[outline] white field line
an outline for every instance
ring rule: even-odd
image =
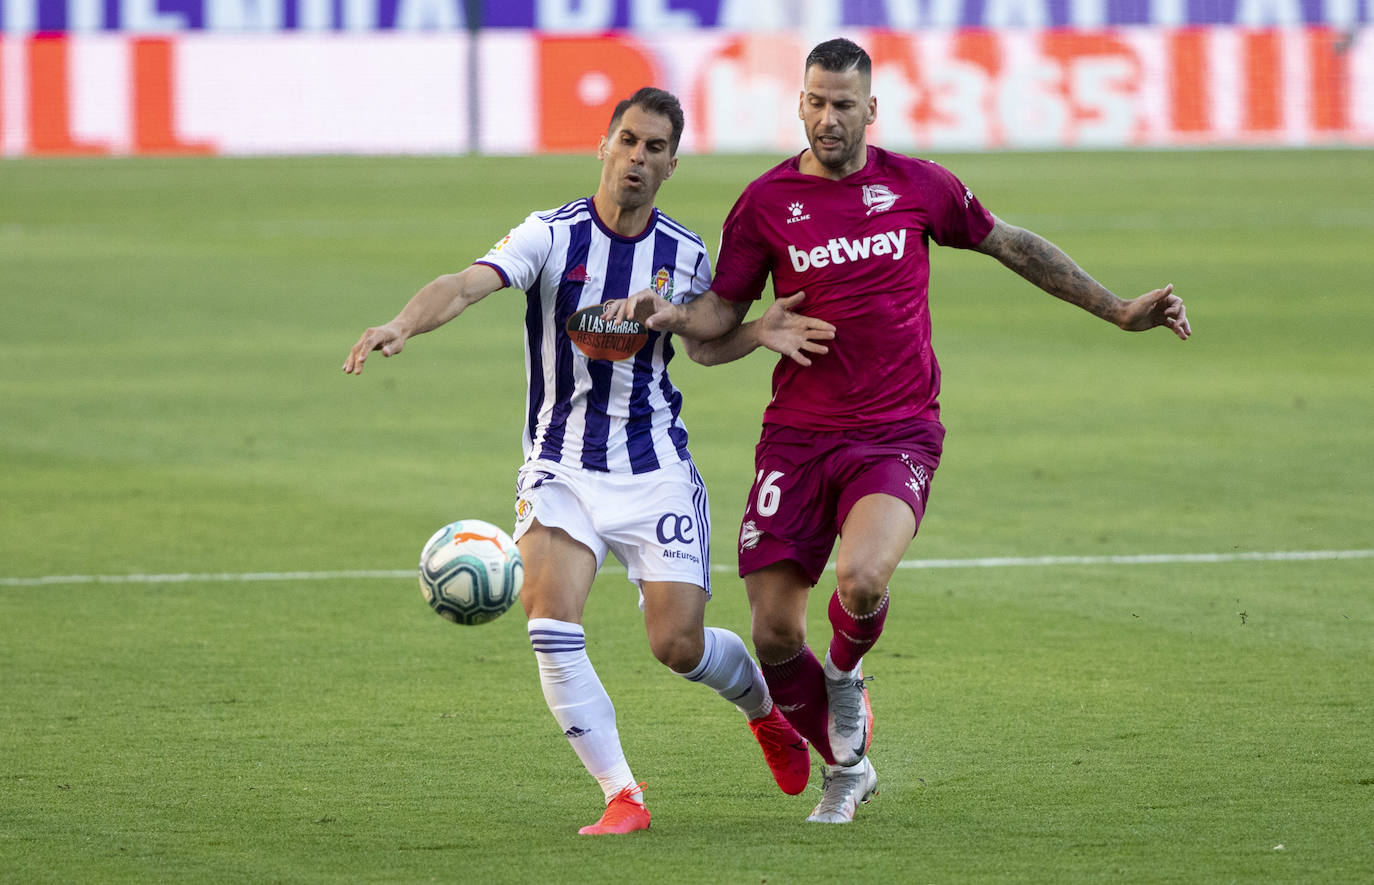
[[[961,559],[906,560],[899,563],[898,569],[945,569],[1109,565],[1113,566],[1234,563],[1239,562],[1301,562],[1364,559],[1374,558],[1374,549],[1351,550],[1246,552],[1188,554],[1151,554],[1083,556],[997,557]],[[252,582],[286,582],[364,579],[415,579],[415,570],[339,570],[325,571],[103,575],[54,575],[34,577],[0,577],[0,587],[49,586],[95,584],[162,584]],[[711,567],[714,573],[733,573],[736,566],[718,564]],[[618,563],[611,561],[607,568],[618,568]]]

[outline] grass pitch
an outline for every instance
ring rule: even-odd
[[[590,652],[619,710],[621,736],[656,817],[648,834],[589,841],[574,832],[599,814],[599,796],[545,710],[519,613],[480,628],[455,628],[427,612],[412,578],[281,579],[294,572],[408,570],[432,529],[461,516],[509,524],[523,391],[518,293],[497,293],[458,321],[351,379],[338,371],[349,345],[436,274],[463,267],[528,213],[591,192],[598,170],[592,158],[8,161],[0,164],[0,299],[8,356],[0,381],[0,882],[409,882],[413,881],[898,882],[1354,882],[1374,877],[1374,559],[1242,560],[1234,554],[1374,549],[1374,355],[1374,165],[1363,151],[959,155],[944,159],[998,215],[1047,235],[1123,296],[1172,281],[1188,302],[1195,339],[1125,334],[1041,294],[981,255],[936,251],[933,304],[949,441],[913,561],[1078,556],[1078,564],[900,569],[886,635],[871,655],[880,795],[845,829],[802,824],[816,797],[778,794],[738,714],[708,692],[665,673],[649,656],[631,587],[612,569],[600,578],[587,617]],[[729,567],[772,360],[760,354],[725,368],[675,363],[696,458],[713,491],[716,563]],[[712,242],[738,189],[775,159],[685,157],[659,203]],[[742,581],[719,572],[708,621],[748,634]],[[1103,556],[1222,553],[1215,562],[1110,563]],[[829,635],[817,602],[812,634]]]

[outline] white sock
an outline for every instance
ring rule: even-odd
[[[586,769],[600,784],[607,802],[623,788],[635,786],[635,781],[620,745],[614,708],[586,653],[584,629],[578,624],[551,619],[538,618],[529,620],[528,629],[531,643],[534,649],[544,695],[550,710]]]
[[[832,661],[828,650],[823,665],[823,670],[826,678],[831,680],[848,679],[857,679],[862,669],[862,657],[852,671],[843,671],[836,667]]]
[[[767,715],[772,710],[773,702],[760,670],[750,655],[742,639],[730,631],[709,626],[705,631],[704,653],[700,663],[689,673],[683,674],[685,679],[707,685],[736,706],[751,721]]]

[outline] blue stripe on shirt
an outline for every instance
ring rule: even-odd
[[[613,362],[602,360],[588,360],[587,367],[592,386],[587,395],[586,422],[583,433],[582,466],[588,469],[604,471],[609,470],[607,450],[611,422],[608,409],[615,366]],[[610,238],[601,296],[602,302],[625,298],[629,293],[636,249],[634,243],[618,238]]]
[[[627,424],[627,450],[633,474],[645,473],[658,468],[660,463],[653,447],[653,411],[650,395],[650,387],[654,374],[653,356],[661,333],[654,332],[650,334],[649,345],[642,350],[635,360],[633,382],[629,405],[630,418]],[[651,271],[656,276],[660,268],[667,268],[674,283],[679,241],[668,230],[656,230]],[[670,339],[664,336],[665,360],[671,357]],[[668,221],[667,217],[660,214],[660,221]]]
[[[555,351],[555,406],[549,421],[540,457],[557,462],[561,461],[561,453],[567,430],[567,423],[572,406],[572,394],[575,387],[574,368],[575,359],[570,341],[558,331],[565,328],[568,319],[577,309],[585,282],[567,280],[567,272],[580,266],[585,267],[588,258],[592,229],[592,220],[587,219],[569,226],[569,240],[563,264],[563,278],[559,283],[554,306],[554,335],[559,344]]]
[[[527,384],[527,402],[526,431],[530,436],[528,442],[532,444],[537,428],[538,417],[542,408],[545,390],[543,382],[543,313],[540,295],[544,270],[540,272],[526,293],[525,327],[527,339],[527,350],[531,383]],[[540,379],[539,384],[533,379]]]
[[[704,249],[705,245],[703,240],[693,232],[675,221],[666,215],[660,213],[659,217],[660,223],[687,240]]]
[[[556,209],[537,215],[541,220],[547,222],[553,222],[575,218],[578,214],[587,210],[590,198],[579,198]]]

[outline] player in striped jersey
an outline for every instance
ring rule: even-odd
[[[588,834],[625,833],[648,828],[651,817],[619,743],[614,709],[587,655],[582,613],[594,579],[608,551],[622,561],[639,592],[651,649],[657,659],[687,679],[708,685],[743,712],[781,789],[793,795],[806,787],[810,764],[806,743],[775,707],[759,668],[736,633],[703,625],[709,594],[709,509],[705,486],[691,461],[681,414],[682,398],[666,372],[674,351],[668,334],[651,333],[636,353],[621,361],[587,358],[571,341],[564,325],[576,311],[650,286],[662,297],[680,305],[706,292],[712,278],[709,257],[702,239],[655,208],[656,192],[673,171],[684,119],[676,97],[648,86],[619,104],[597,149],[603,168],[595,196],[531,215],[478,261],[459,273],[441,276],[419,291],[390,323],[366,330],[347,357],[344,372],[359,374],[370,352],[397,355],[410,337],[442,326],[487,295],[507,287],[526,293],[525,352],[528,387],[523,465],[518,474],[515,533],[526,568],[522,596],[546,702],[580,759],[603,790],[606,805],[601,820],[579,831]],[[814,322],[778,309],[757,320],[759,338],[778,352],[798,350],[813,334]]]

